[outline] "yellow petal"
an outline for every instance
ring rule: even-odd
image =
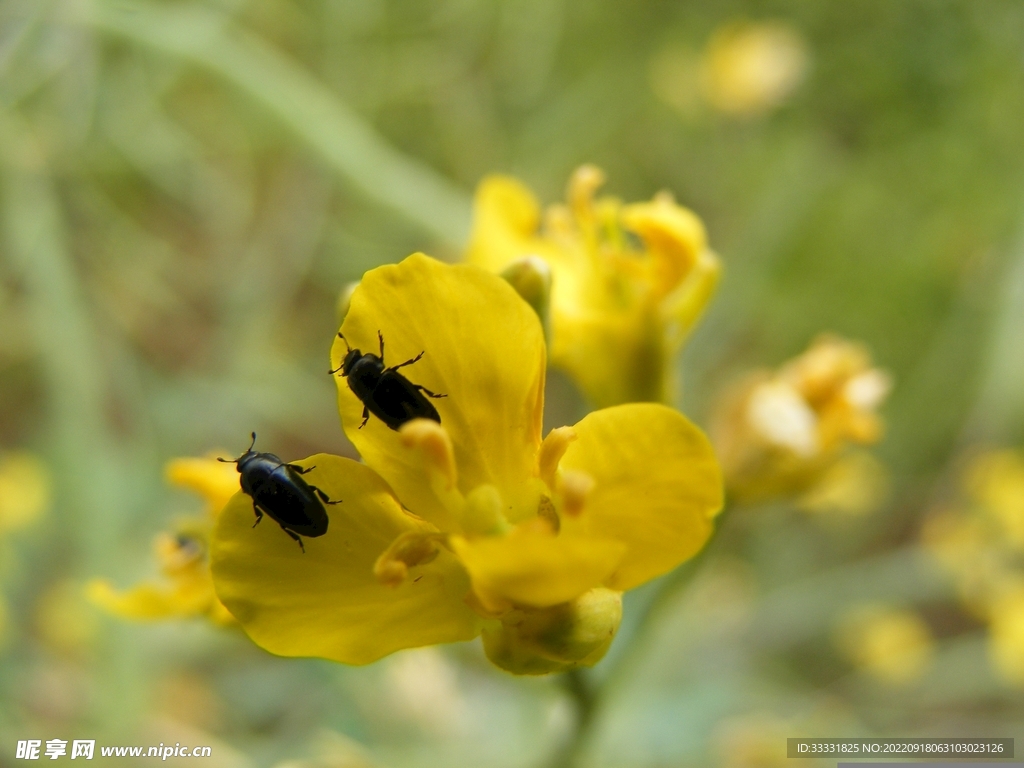
[[[467,258],[469,262],[492,272],[499,272],[509,263],[526,255],[523,250],[529,250],[529,242],[536,234],[540,220],[540,207],[531,192],[516,179],[504,176],[491,176],[484,179],[477,188],[474,203],[473,227]]]
[[[161,584],[153,583],[142,583],[124,591],[117,591],[108,580],[96,579],[87,584],[87,597],[95,604],[109,613],[123,618],[137,620],[150,620],[186,617],[200,615],[212,609],[216,600],[210,580],[188,579]]]
[[[232,463],[220,462],[213,458],[184,457],[170,460],[165,467],[165,477],[170,484],[193,490],[207,500],[210,512],[215,514],[223,508],[234,494],[240,490],[240,481],[236,466]]]
[[[546,607],[573,600],[594,587],[601,585],[615,569],[626,549],[623,544],[608,539],[592,538],[567,538],[522,528],[507,536],[490,536],[470,540],[453,536],[452,547],[470,574],[474,591],[486,607],[498,608],[503,601],[525,606]]]
[[[368,271],[353,296],[342,330],[345,340],[336,339],[332,352],[332,369],[341,365],[348,344],[365,352],[378,353],[378,329],[385,340],[385,364],[395,365],[425,352],[421,360],[399,371],[414,383],[447,397],[432,400],[450,437],[458,471],[458,489],[464,494],[485,483],[497,487],[508,504],[515,506],[524,492],[522,479],[532,476],[541,427],[545,362],[545,352],[541,326],[535,313],[503,279],[475,267],[447,265],[418,253],[397,264]],[[372,415],[361,430],[363,406],[340,373],[336,375],[343,427],[367,464],[379,472],[407,508],[422,517],[450,530],[449,515],[432,490],[420,453],[403,444],[402,436]]]
[[[400,649],[470,639],[477,634],[477,616],[462,602],[469,589],[468,579],[453,556],[444,549],[429,564],[409,568],[409,577],[396,587],[385,586],[374,575],[374,563],[399,535],[412,531],[433,531],[433,527],[403,511],[385,482],[372,469],[349,459],[319,453],[295,464],[317,468],[306,475],[307,481],[342,503],[328,506],[329,528],[323,536],[304,539],[306,553],[269,517],[256,527],[251,498],[241,493],[233,498],[219,516],[212,541],[212,566],[217,595],[256,643],[272,653],[287,656],[317,656],[352,664],[366,664]]]
[[[669,349],[673,351],[680,348],[714,296],[721,273],[721,264],[717,256],[709,250],[705,250],[699,256],[688,273],[681,282],[662,302],[661,313],[666,326],[666,336]]]
[[[585,290],[582,277],[594,267],[590,257],[580,249],[581,243],[572,248],[565,242],[558,242],[548,234],[542,236],[539,227],[541,215],[539,204],[528,188],[514,178],[502,176],[491,176],[484,179],[478,187],[474,202],[473,228],[466,256],[466,262],[497,274],[517,260],[528,258],[541,258],[552,270],[552,300],[556,306],[567,307],[572,311],[582,310]]]
[[[624,591],[669,571],[701,549],[712,532],[712,520],[723,504],[720,468],[705,434],[675,410],[658,404],[627,404],[592,413],[574,426],[578,439],[568,446],[559,468],[585,472],[597,481],[587,497],[584,510],[578,517],[562,519],[562,530],[564,535],[599,537],[624,543],[628,550],[605,586]]]
[[[622,213],[623,224],[643,239],[652,257],[652,283],[658,296],[663,296],[673,290],[693,268],[701,254],[705,251],[707,243],[706,232],[700,219],[690,211],[675,204],[669,195],[659,195],[652,202],[632,204],[624,207]]]

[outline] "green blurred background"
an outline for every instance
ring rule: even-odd
[[[221,0],[158,3],[129,0],[1,0],[0,34],[0,451],[27,450],[44,459],[53,481],[48,514],[0,541],[0,585],[7,604],[0,658],[0,766],[12,763],[17,739],[94,738],[104,744],[214,744],[207,766],[527,766],[553,764],[573,731],[574,703],[559,679],[516,679],[489,666],[477,644],[402,653],[366,668],[270,657],[237,633],[198,621],[132,625],[103,615],[77,598],[77,586],[98,575],[128,586],[153,572],[149,541],[174,515],[200,509],[199,500],[165,487],[161,469],[168,458],[220,449],[235,456],[255,429],[263,447],[290,459],[322,451],[354,455],[340,428],[327,361],[340,290],[368,269],[418,251],[457,261],[469,230],[473,187],[488,172],[512,172],[548,203],[560,199],[572,168],[589,161],[606,169],[612,194],[638,201],[666,188],[703,218],[726,270],[720,292],[682,359],[684,411],[704,425],[715,397],[743,369],[779,365],[824,329],[866,342],[897,384],[885,412],[890,431],[876,451],[890,474],[888,500],[869,515],[835,520],[807,516],[786,503],[731,511],[688,585],[665,598],[656,582],[627,596],[625,623],[608,658],[583,678],[598,697],[574,761],[592,766],[779,766],[786,735],[1023,735],[1024,693],[994,674],[986,658],[986,626],[959,606],[951,580],[920,550],[919,531],[929,510],[954,498],[961,457],[981,445],[1020,445],[1024,425],[1024,5],[1008,0],[923,0],[624,2],[605,0]],[[782,22],[804,41],[807,75],[781,104],[749,114],[722,112],[688,88],[682,64],[679,99],[667,98],[658,62],[699,57],[717,29],[742,20]],[[836,649],[834,630],[847,607],[879,600],[915,609],[936,639],[927,671],[909,686],[893,687],[866,676]],[[549,391],[551,421],[572,421],[587,409],[568,382],[556,374]]]

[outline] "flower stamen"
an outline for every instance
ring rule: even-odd
[[[577,436],[576,431],[571,427],[566,426],[551,430],[542,442],[538,455],[538,475],[552,492],[556,491],[558,474],[558,466],[570,443],[576,440]]]
[[[435,559],[439,551],[438,544],[444,542],[446,538],[443,534],[409,531],[398,536],[386,550],[378,557],[373,570],[375,578],[382,584],[396,588],[407,578],[409,568],[428,563]]]
[[[586,472],[575,470],[568,470],[561,474],[559,486],[559,494],[562,504],[562,511],[571,517],[578,517],[584,509],[587,498],[595,486],[595,479]]]
[[[415,419],[403,425],[400,430],[402,441],[406,447],[418,449],[424,458],[432,474],[437,474],[446,481],[445,490],[449,491],[455,488],[457,479],[457,469],[451,439],[445,428],[438,423],[428,419]]]

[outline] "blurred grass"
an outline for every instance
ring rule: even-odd
[[[950,585],[924,565],[914,543],[922,515],[949,500],[949,470],[974,443],[1024,439],[1021,336],[1022,226],[1024,219],[1024,7],[994,0],[855,0],[841,4],[741,0],[680,4],[568,0],[285,0],[184,2],[9,0],[0,6],[0,331],[0,448],[28,447],[47,459],[58,482],[51,520],[5,544],[1,574],[12,617],[0,665],[2,750],[19,738],[95,736],[125,744],[185,724],[222,746],[223,764],[262,765],[312,755],[322,728],[354,738],[379,765],[538,765],[566,733],[572,714],[555,682],[511,680],[488,668],[474,645],[357,670],[267,657],[239,637],[200,626],[127,627],[105,619],[93,640],[74,653],[48,646],[34,616],[40,596],[61,579],[108,575],[126,584],[148,572],[148,539],[193,502],[162,487],[161,463],[173,455],[240,449],[252,429],[284,456],[351,451],[339,429],[327,363],[337,293],[367,269],[420,250],[455,260],[468,228],[472,189],[484,173],[517,173],[547,202],[558,200],[571,168],[589,160],[608,170],[610,192],[633,201],[666,187],[703,217],[727,270],[721,293],[682,361],[685,410],[703,420],[716,394],[738,371],[791,357],[822,329],[865,340],[897,380],[881,454],[893,473],[893,498],[874,517],[832,525],[811,520],[784,506],[731,512],[713,556],[630,649],[630,625],[658,585],[628,596],[626,624],[610,658],[587,679],[596,683],[627,658],[599,711],[589,757],[595,765],[724,764],[712,735],[734,719],[762,709],[792,715],[794,732],[1014,733],[1023,701],[987,671],[979,626],[954,605]],[[735,120],[703,107],[685,115],[658,101],[648,85],[651,58],[670,46],[697,52],[719,25],[740,18],[787,20],[807,39],[813,63],[808,80],[789,103],[765,117]],[[829,638],[834,620],[850,602],[894,598],[923,608],[941,634],[934,669],[917,690],[898,695],[871,686],[834,653]],[[410,689],[456,701],[443,728],[409,704]],[[576,414],[582,405],[569,384],[558,379],[549,413]],[[211,700],[208,722],[190,721],[189,695]]]

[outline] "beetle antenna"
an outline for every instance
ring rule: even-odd
[[[256,432],[251,432],[252,441],[249,447],[246,452],[236,459],[226,459],[221,457],[217,457],[217,461],[225,463],[238,463],[247,453],[251,452],[255,444],[256,438]]]
[[[347,350],[346,354],[345,359],[347,359],[348,355],[352,350],[347,340],[339,330],[337,336],[345,342]],[[329,370],[328,373],[329,375],[333,375],[343,370],[344,366],[344,358],[342,362],[337,368]]]

